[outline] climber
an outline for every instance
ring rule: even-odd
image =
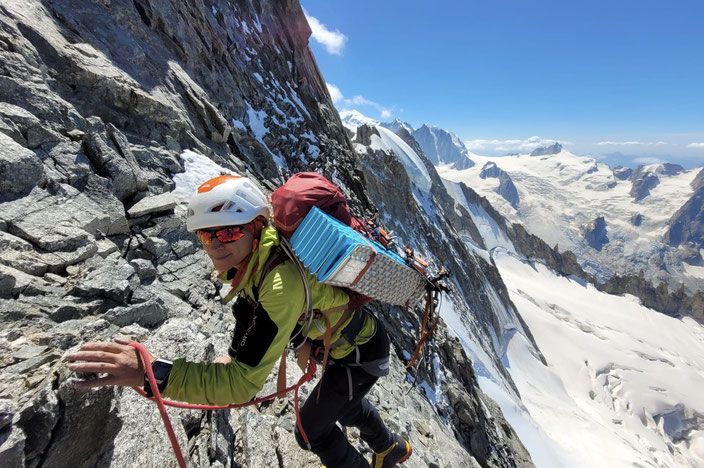
[[[327,467],[370,467],[369,463],[350,443],[337,425],[358,427],[362,438],[374,452],[372,459],[372,467],[391,467],[406,460],[412,454],[409,443],[386,427],[375,408],[365,397],[380,376],[388,374],[389,340],[381,322],[365,309],[344,310],[350,298],[344,290],[317,282],[312,275],[307,275],[313,310],[337,310],[326,316],[317,315],[312,322],[304,320],[306,295],[301,275],[292,261],[280,254],[278,230],[269,225],[269,206],[265,195],[247,178],[235,176],[219,176],[199,186],[189,203],[186,229],[196,233],[223,282],[232,285],[226,301],[234,299],[233,312],[237,320],[229,356],[216,358],[213,363],[197,363],[179,359],[171,362],[149,356],[162,397],[199,404],[221,405],[248,402],[259,392],[292,336],[305,337],[307,344],[300,350],[316,350],[311,353],[319,358],[324,332],[331,333],[329,359],[321,378],[300,411],[300,421],[309,443],[296,428],[296,439],[302,448],[312,450]],[[100,379],[77,381],[77,387],[84,389],[109,385],[144,386],[147,393],[152,392],[145,380],[144,364],[126,339],[113,342],[94,342],[84,344],[79,352],[69,355],[70,371],[108,374]]]

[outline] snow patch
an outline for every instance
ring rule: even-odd
[[[225,174],[239,175],[238,174],[217,164],[202,154],[189,150],[185,150],[179,155],[184,164],[184,172],[170,175],[175,184],[175,188],[172,193],[175,199],[181,203],[187,203],[200,185],[210,179]]]

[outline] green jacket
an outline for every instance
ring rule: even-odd
[[[279,360],[289,341],[290,336],[298,320],[305,311],[305,290],[296,266],[290,261],[285,261],[271,270],[264,279],[259,292],[259,302],[279,329],[257,366],[250,366],[236,360],[228,364],[197,363],[179,359],[174,361],[166,389],[162,393],[166,398],[200,404],[218,405],[239,404],[249,401],[260,391],[273,367]],[[278,232],[273,228],[268,227],[262,230],[258,247],[253,254],[243,278],[236,290],[230,292],[224,300],[228,301],[238,294],[254,298],[252,288],[259,284],[262,269],[274,247],[279,244]],[[342,289],[320,283],[312,275],[307,274],[310,287],[313,309],[326,310],[345,304],[349,301],[349,296]],[[312,339],[322,338],[326,328],[325,318],[312,322],[309,331],[306,323],[302,332]],[[372,318],[368,317],[355,342],[362,345],[372,337],[376,328]],[[345,343],[331,350],[330,355],[334,360],[347,356],[355,347]],[[340,310],[329,315],[330,324],[335,325],[345,312]],[[352,320],[351,316],[332,336],[332,343],[340,339],[343,328]],[[219,280],[227,282],[223,274]],[[257,270],[252,272],[256,264]]]

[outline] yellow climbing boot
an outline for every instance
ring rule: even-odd
[[[406,461],[410,456],[412,452],[412,449],[409,442],[397,435],[394,435],[394,441],[390,447],[380,453],[374,453],[370,464],[371,468],[391,468]]]

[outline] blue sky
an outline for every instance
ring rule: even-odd
[[[634,165],[666,160],[690,167],[704,166],[704,1],[536,1],[423,1],[409,0],[343,1],[301,0],[314,33],[309,43],[340,110],[355,108],[370,117],[382,120],[401,119],[417,127],[426,122],[454,132],[476,153],[490,155],[528,150],[537,144],[558,140],[575,153],[607,158],[607,162]]]

